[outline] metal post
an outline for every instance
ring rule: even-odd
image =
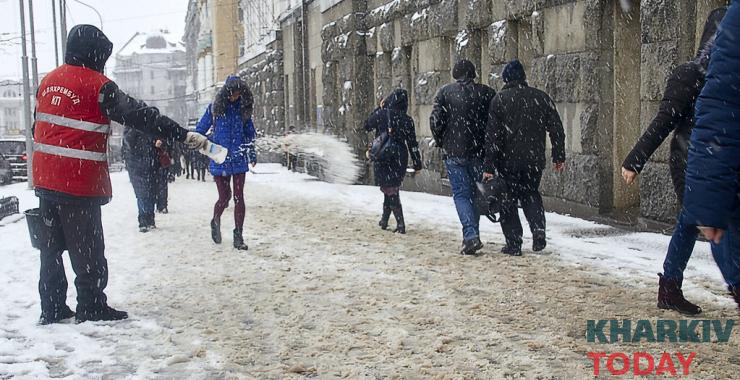
[[[27,48],[26,41],[25,10],[25,5],[23,0],[19,0],[20,8],[21,29],[22,49],[23,92],[24,100],[24,119],[26,140],[27,170],[28,185],[29,189],[33,189],[32,164],[33,150],[31,114],[31,90],[29,81]]]
[[[60,4],[60,21],[61,41],[60,41],[62,49],[62,59],[66,56],[67,32],[68,32],[67,28],[66,19],[66,0],[59,0]]]
[[[34,94],[38,88],[39,84],[38,67],[36,48],[35,30],[34,17],[33,0],[29,0],[29,21],[30,25],[31,47],[31,52],[32,86],[32,90]]]
[[[54,36],[55,58],[55,66],[59,67],[59,47],[58,28],[57,24],[56,5],[56,0],[51,0],[52,5],[53,21]]]

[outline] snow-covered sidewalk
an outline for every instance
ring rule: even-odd
[[[245,253],[231,249],[231,208],[223,217],[224,245],[216,246],[210,240],[208,225],[216,195],[215,185],[180,179],[170,188],[170,215],[157,215],[158,230],[145,234],[137,233],[135,200],[126,173],[113,174],[115,198],[103,211],[110,276],[108,291],[110,304],[130,312],[132,319],[122,322],[36,326],[39,310],[37,290],[38,253],[30,247],[24,220],[0,224],[0,377],[33,378],[61,377],[76,378],[299,378],[307,375],[328,378],[592,378],[587,351],[675,351],[687,345],[648,344],[600,346],[586,343],[584,335],[587,319],[677,319],[679,315],[654,309],[656,283],[669,237],[647,233],[631,233],[566,216],[548,214],[549,248],[541,255],[525,251],[525,257],[513,258],[497,253],[504,242],[498,226],[483,221],[484,256],[466,258],[457,254],[460,238],[459,225],[451,198],[418,193],[402,193],[409,234],[403,237],[376,228],[382,196],[376,187],[330,185],[274,165],[261,165],[247,179],[247,225],[244,232],[251,249]],[[685,294],[704,308],[706,319],[737,318],[735,307],[725,290],[706,243],[698,245],[686,274]],[[739,370],[737,337],[726,345],[691,345],[698,355],[691,372],[700,378],[729,378]],[[34,208],[38,200],[21,184],[0,188],[0,195],[17,195],[21,200],[21,209]],[[73,273],[67,262],[70,287],[68,302],[74,309]]]

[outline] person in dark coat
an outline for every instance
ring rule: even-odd
[[[375,133],[376,137],[385,131],[389,132],[391,142],[382,160],[373,161],[373,165],[376,185],[379,186],[384,195],[383,212],[379,225],[383,230],[387,229],[391,212],[396,217],[396,232],[406,234],[405,223],[400,196],[400,188],[405,177],[410,153],[414,170],[418,173],[422,168],[421,158],[416,137],[413,119],[407,115],[408,107],[408,92],[403,89],[397,89],[391,93],[369,117],[364,126],[366,131]]]
[[[520,61],[514,60],[507,65],[502,74],[505,85],[490,103],[486,141],[487,152],[484,167],[484,179],[488,180],[499,174],[509,186],[511,201],[501,211],[501,226],[506,239],[506,246],[502,249],[503,253],[517,256],[521,255],[522,235],[522,228],[515,201],[521,202],[524,213],[529,223],[533,238],[533,251],[542,251],[546,246],[545,223],[545,214],[539,187],[543,171],[547,164],[546,153],[546,135],[549,134],[552,147],[552,162],[557,173],[563,171],[565,163],[565,134],[561,120],[553,101],[546,93],[528,85],[524,68]]]
[[[169,196],[168,187],[172,173],[172,168],[173,162],[171,152],[172,144],[158,139],[155,143],[155,147],[158,158],[158,169],[155,178],[155,207],[158,213],[168,214],[168,200]]]
[[[430,127],[436,145],[444,150],[444,158],[456,208],[462,227],[463,235],[462,254],[473,255],[483,247],[480,237],[479,224],[480,216],[475,208],[476,184],[481,178],[485,139],[485,131],[488,118],[488,106],[496,91],[486,85],[475,83],[476,69],[473,63],[467,60],[457,62],[452,72],[455,83],[448,84],[441,88],[436,95],[430,119]]]
[[[34,179],[36,183],[35,193],[40,199],[39,211],[45,235],[52,238],[41,242],[39,291],[41,307],[40,324],[52,324],[74,316],[77,322],[126,319],[128,313],[110,307],[105,291],[108,281],[108,271],[100,207],[110,201],[112,193],[101,195],[80,195],[69,184],[86,178],[104,185],[110,182],[107,170],[95,173],[88,169],[92,162],[84,156],[73,158],[61,156],[85,148],[76,141],[60,141],[74,147],[46,152],[34,151]],[[69,31],[63,65],[47,74],[40,84],[36,99],[36,109],[51,107],[65,109],[75,115],[95,114],[129,127],[135,128],[159,137],[185,142],[191,149],[201,149],[207,146],[207,139],[197,134],[190,133],[171,119],[159,113],[156,109],[123,93],[114,82],[102,76],[105,65],[113,50],[113,45],[101,30],[91,25],[77,25]],[[47,123],[39,126],[40,120],[36,119],[34,139],[36,144],[48,134],[55,135],[63,140],[68,136],[90,132],[85,128],[74,129],[85,119],[73,119],[71,115],[55,118],[71,127]],[[77,290],[77,307],[75,313],[66,305],[67,281],[62,255],[67,249],[76,277],[74,283]],[[73,173],[60,171],[52,165],[46,165],[44,154],[56,160],[78,160],[80,170]],[[45,187],[40,179],[47,182],[52,178],[62,184],[61,188]],[[61,83],[68,85],[67,96],[58,96]],[[95,89],[87,79],[101,78],[99,89]],[[78,79],[64,75],[68,72],[77,73]]]
[[[740,133],[740,50],[737,45],[740,34],[740,2],[733,1],[719,27],[706,76],[706,82],[696,103],[695,126],[691,135],[686,176],[683,211],[687,224],[698,226],[706,238],[712,242],[712,252],[732,295],[740,308]]]
[[[241,251],[249,249],[243,239],[243,227],[245,215],[244,190],[245,177],[251,163],[254,168],[257,159],[254,144],[256,133],[252,120],[252,113],[253,101],[252,94],[243,80],[235,76],[230,76],[226,80],[224,85],[218,92],[213,102],[207,109],[196,128],[196,132],[204,135],[213,128],[209,140],[228,149],[228,156],[222,164],[210,161],[210,171],[213,176],[217,186],[219,198],[214,207],[214,214],[211,223],[212,238],[216,244],[221,244],[220,221],[222,213],[228,206],[232,191],[230,183],[233,178],[233,193],[235,205],[235,228],[233,232],[234,239],[233,246]]]
[[[695,103],[704,85],[706,72],[709,64],[711,50],[719,24],[726,13],[727,8],[719,8],[712,12],[706,22],[697,54],[694,59],[678,66],[668,78],[664,95],[657,114],[624,161],[622,169],[622,176],[628,185],[632,184],[649,159],[672,131],[669,165],[672,181],[678,201],[682,204],[685,185],[685,174],[690,135],[694,124]],[[683,273],[692,254],[699,231],[695,225],[687,224],[683,212],[678,217],[663,265],[663,273],[659,275],[658,307],[662,309],[673,309],[685,314],[694,315],[702,312],[700,307],[686,300],[682,291]]]
[[[155,218],[155,199],[157,191],[157,177],[159,169],[158,154],[155,146],[157,139],[151,135],[130,127],[125,127],[123,137],[123,149],[126,168],[136,197],[138,210],[138,222],[140,232],[147,232],[156,227]]]

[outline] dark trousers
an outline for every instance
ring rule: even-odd
[[[40,211],[45,224],[50,230],[51,240],[41,249],[40,258],[41,264],[39,286],[42,314],[50,316],[64,308],[68,284],[63,264],[62,254],[65,249],[68,251],[72,267],[76,275],[75,284],[77,291],[77,311],[93,312],[102,309],[107,303],[107,298],[104,292],[108,281],[108,272],[107,261],[104,254],[105,248],[100,205],[68,205],[55,203],[40,199]]]
[[[508,245],[521,249],[523,231],[517,208],[517,203],[521,203],[525,216],[530,226],[530,230],[535,238],[544,238],[545,230],[545,218],[544,209],[541,196],[539,192],[539,187],[542,175],[542,170],[524,170],[520,171],[509,171],[502,173],[502,175],[510,189],[510,194],[512,201],[502,209],[501,216],[501,226]]]
[[[246,174],[242,173],[231,176],[214,176],[218,191],[219,198],[214,207],[214,220],[219,221],[225,209],[228,207],[232,194],[230,183],[233,177],[233,196],[235,204],[234,214],[235,220],[235,229],[242,231],[244,222],[246,209],[244,199],[244,186]]]
[[[156,183],[155,192],[155,201],[157,211],[162,211],[168,207],[168,183],[169,169],[161,168],[156,171],[155,178],[155,185]]]

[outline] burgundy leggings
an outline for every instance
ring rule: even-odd
[[[245,179],[245,173],[233,175],[235,210],[234,208],[235,225],[236,229],[242,231],[245,217],[244,187]],[[219,195],[219,198],[214,207],[214,220],[219,221],[224,211],[228,207],[231,196],[230,180],[231,180],[233,176],[215,176],[214,179],[216,183]]]

